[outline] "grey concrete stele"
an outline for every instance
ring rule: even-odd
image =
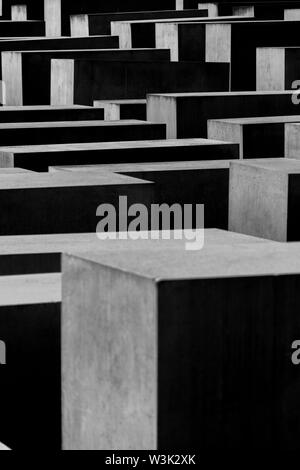
[[[71,251],[76,252],[96,251],[101,250],[117,252],[130,249],[133,253],[137,250],[145,250],[148,248],[159,250],[161,249],[160,241],[138,240],[130,240],[129,238],[125,244],[123,240],[118,239],[117,233],[115,239],[100,241],[95,232],[90,233],[56,234],[39,235],[2,236],[0,250],[0,276],[9,276],[51,273],[61,273],[61,257],[62,253]],[[219,244],[223,244],[228,240],[233,240],[235,244],[248,242],[251,237],[243,236],[225,231],[210,229],[205,232],[214,234],[215,239],[219,240]],[[163,250],[172,250],[182,244],[173,238],[175,234],[171,233],[170,241],[166,241],[163,245]]]
[[[146,120],[147,110],[147,103],[146,99],[142,99],[138,100],[94,100],[94,106],[104,109],[104,119],[107,120],[133,119]]]
[[[10,146],[18,142],[19,145],[40,145],[49,144],[102,142],[133,140],[149,140],[164,139],[166,134],[166,126],[162,124],[131,120],[125,121],[98,121],[90,119],[89,121],[60,121],[42,122],[0,123],[0,140],[3,146]]]
[[[0,106],[0,123],[20,123],[62,121],[73,121],[104,120],[104,110],[94,108],[85,106],[52,106],[47,105],[43,106]]]
[[[61,407],[60,392],[61,388],[60,371],[60,314],[61,292],[61,274],[44,274],[40,275],[0,277],[0,321],[1,339],[5,341],[7,357],[6,366],[0,366],[1,398],[2,402],[0,440],[14,450],[28,451],[33,442],[41,449],[57,451],[61,449]]]
[[[274,1],[271,2],[267,0],[263,1],[259,0],[251,1],[239,0],[227,1],[223,1],[217,2],[218,11],[219,15],[230,14],[233,12],[236,14],[245,14],[251,12],[255,18],[260,20],[265,19],[269,19],[282,20],[286,18],[286,9],[291,9],[300,8],[300,2],[292,0]]]
[[[154,200],[154,185],[150,182],[112,173],[94,174],[86,175],[84,179],[79,175],[73,174],[39,174],[33,173],[29,174],[11,176],[7,178],[0,178],[0,205],[2,209],[0,217],[0,235],[52,234],[59,233],[83,233],[96,231],[97,226],[101,219],[97,214],[98,207],[102,204],[112,204],[119,213],[119,196],[127,197],[128,207],[137,203],[143,204],[149,209]],[[121,218],[117,217],[117,226],[113,229],[109,227],[109,231],[118,231]],[[132,218],[129,217],[122,231],[126,231]]]
[[[229,64],[207,64],[198,62],[193,63],[153,62],[141,62],[105,63],[98,60],[74,60],[52,59],[51,78],[51,103],[54,105],[79,104],[92,105],[95,99],[99,100],[142,99],[146,98],[147,93],[163,92],[210,91],[214,90],[229,91]]]
[[[71,251],[81,252],[102,250],[118,252],[130,249],[133,253],[137,250],[145,250],[149,248],[157,250],[161,250],[161,244],[159,240],[132,240],[128,239],[126,243],[118,238],[118,233],[114,234],[116,239],[99,240],[95,231],[91,233],[78,233],[35,235],[1,236],[0,257],[0,276],[11,276],[50,273],[61,273],[61,257],[62,253]],[[251,237],[244,236],[215,229],[207,229],[206,233],[212,233],[220,245],[228,240],[234,240],[235,244],[248,242]],[[182,244],[175,240],[173,232],[171,232],[170,241],[165,241],[162,248],[164,250],[168,249],[172,250]]]
[[[42,21],[5,21],[0,21],[1,36],[2,38],[11,37],[24,37],[45,36],[45,23]]]
[[[125,163],[130,162],[134,163],[149,162],[171,162],[183,160],[189,161],[218,160],[233,159],[238,158],[239,152],[238,144],[203,139],[159,140],[145,140],[140,141],[91,143],[76,144],[42,145],[10,147],[0,147],[0,167],[20,167],[36,171],[48,171],[49,166]],[[142,128],[138,128],[139,136],[143,137]],[[163,133],[165,128],[156,130]],[[153,133],[152,139],[156,137]]]
[[[95,36],[91,37],[61,37],[57,38],[45,37],[16,38],[4,40],[3,38],[0,43],[0,51],[24,51],[29,50],[33,51],[48,50],[90,49],[113,49],[119,47],[119,38],[116,36]]]
[[[240,148],[240,157],[243,158],[281,158],[285,156],[285,149],[287,145],[286,140],[286,124],[300,122],[300,114],[293,116],[275,116],[256,118],[246,118],[226,119],[212,120],[208,121],[208,138],[213,139],[219,139],[225,141],[238,143]]]
[[[280,47],[274,48],[268,47],[270,48],[257,48],[257,62],[256,69],[257,67],[256,88],[258,90],[278,90],[299,89],[300,84],[299,77],[300,55],[300,47],[285,47],[287,48]]]
[[[159,39],[156,43],[157,47],[162,47],[162,44],[171,49],[171,55],[174,60],[203,60],[209,62],[226,62],[231,64],[231,87],[232,91],[256,90],[256,48],[268,46],[277,47],[289,47],[300,46],[297,21],[230,21],[232,22],[196,23],[182,23],[175,26],[171,23],[162,23],[157,25],[156,33]],[[122,38],[119,43],[122,44]]]
[[[62,356],[63,404],[63,449],[108,450],[190,449],[205,450],[280,448],[298,448],[298,431],[300,427],[298,372],[291,362],[290,349],[294,337],[289,333],[299,330],[299,308],[300,266],[299,245],[291,247],[282,244],[252,243],[240,245],[233,240],[231,245],[221,238],[219,245],[206,233],[204,250],[186,252],[183,243],[181,249],[165,250],[161,241],[162,251],[137,250],[134,257],[129,249],[118,253],[93,252],[65,255],[63,261]]]
[[[144,1],[142,2],[135,0],[126,0],[126,2],[118,0],[101,1],[100,5],[98,0],[86,0],[83,4],[82,0],[46,0],[43,2],[38,2],[35,0],[25,0],[27,7],[27,16],[31,19],[45,19],[47,36],[61,36],[61,34],[70,35],[70,15],[85,13],[105,12],[124,11],[154,10],[158,10],[162,8],[162,2],[159,0]],[[3,7],[3,17],[6,19],[11,17],[11,6],[15,4],[15,0],[4,0]],[[192,8],[198,8],[198,0],[185,0],[183,5],[181,0],[178,10],[185,7]],[[163,5],[163,9],[176,9],[178,0],[164,0]]]
[[[230,174],[229,215],[229,229],[236,232],[282,242],[293,241],[300,241],[299,216],[300,199],[299,195],[300,161],[291,159],[264,159],[260,160],[253,160],[245,162],[231,163]]]
[[[300,159],[300,126],[297,124],[286,124],[285,129],[285,156],[288,158]]]
[[[229,22],[246,21],[252,18],[245,17],[229,16],[231,17],[213,18],[194,18],[164,19],[115,21],[111,23],[111,28],[112,34],[119,36],[120,48],[137,47],[159,47],[158,44],[171,49],[172,56],[172,60],[176,61],[181,60],[203,60],[205,52],[205,37],[206,25],[217,23]],[[183,35],[180,31],[184,31]],[[193,38],[192,33],[195,33]]]
[[[147,106],[147,118],[154,122],[163,122],[167,124],[167,138],[184,138],[207,137],[207,121],[214,119],[276,116],[299,115],[299,108],[293,103],[293,91],[280,91],[269,92],[265,91],[263,92],[207,93],[190,93],[164,94],[148,95]]]
[[[68,64],[75,58],[86,60],[90,59],[99,61],[103,68],[106,67],[106,73],[113,73],[114,68],[114,64],[121,66],[125,60],[131,63],[140,62],[154,62],[158,68],[160,61],[169,61],[170,55],[169,50],[146,49],[148,50],[137,50],[99,49],[82,49],[84,50],[22,51],[7,51],[1,53],[2,71],[2,79],[6,85],[6,105],[50,105],[51,59],[66,59]],[[59,88],[66,85],[62,83],[55,83]],[[72,84],[68,83],[70,87],[70,94],[72,91]],[[105,78],[102,78],[102,86],[104,86]],[[109,90],[109,83],[106,82],[106,86]]]
[[[228,229],[228,205],[229,183],[229,160],[218,160],[216,161],[198,161],[192,162],[187,161],[163,163],[155,163],[119,164],[66,167],[50,169],[50,171],[57,171],[72,172],[85,178],[85,174],[95,174],[104,172],[120,174],[152,182],[156,185],[154,187],[155,201],[163,208],[166,203],[171,209],[179,205],[183,212],[185,205],[191,204],[193,207],[194,220],[192,225],[185,228],[196,228],[196,222],[195,209],[197,204],[204,204],[204,224],[205,228],[211,228]],[[168,222],[172,228],[183,228],[180,226],[173,226],[178,222],[172,222],[172,216],[169,221],[165,222],[165,230],[168,229]]]
[[[169,19],[180,18],[203,17],[208,16],[208,10],[204,9],[205,10],[186,10],[188,11],[180,10],[150,11],[140,12],[141,11],[134,12],[106,13],[86,15],[88,14],[76,15],[72,15],[70,19],[71,25],[71,36],[81,36],[83,37],[97,35],[109,35],[112,33],[111,28],[111,22],[118,21],[154,19],[161,19],[165,18]]]

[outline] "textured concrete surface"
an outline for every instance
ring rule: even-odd
[[[171,162],[167,163],[119,164],[92,166],[64,167],[64,171],[85,175],[105,171],[112,172],[150,181],[154,183],[154,191],[156,203],[161,204],[167,204],[171,207],[174,204],[179,204],[183,209],[185,204],[192,204],[194,208],[198,204],[203,204],[205,213],[204,222],[205,228],[215,228],[228,229],[228,205],[229,183],[229,169],[230,161],[226,160],[218,160],[220,161]],[[190,227],[195,229],[195,224]]]
[[[92,108],[84,106],[58,106],[60,107],[46,105],[44,106],[4,106],[0,107],[0,123],[30,122],[55,121],[71,121],[100,120],[104,119],[104,113],[99,110],[95,110]]]
[[[292,159],[267,159],[235,163],[231,162],[230,177],[229,214],[229,230],[282,242],[300,240],[300,234],[298,226],[299,193],[297,187],[299,182],[300,162]]]
[[[45,33],[45,23],[42,21],[9,21],[4,20],[0,21],[1,33],[1,37],[5,38],[20,37],[43,36]]]
[[[300,157],[300,126],[297,124],[286,124],[285,129],[285,156],[288,158],[292,158],[299,159]]]
[[[30,173],[25,175],[21,174],[0,179],[0,205],[3,209],[0,216],[0,235],[13,235],[63,233],[82,233],[95,231],[99,220],[96,214],[99,204],[112,204],[117,212],[117,228],[119,224],[119,196],[127,196],[129,207],[136,203],[144,204],[148,209],[153,201],[153,183],[117,174],[89,174],[83,180],[79,174],[45,174]],[[129,216],[128,225],[131,220]]]
[[[172,232],[170,240],[165,240],[162,245],[159,240],[128,240],[125,242],[117,238],[114,240],[99,240],[95,232],[83,234],[55,234],[51,235],[9,236],[10,237],[1,236],[0,255],[0,272],[2,276],[45,273],[56,272],[61,272],[61,254],[68,251],[84,252],[89,251],[114,252],[118,252],[130,250],[133,254],[136,250],[184,250],[184,242],[180,240],[176,240]],[[206,231],[205,244],[211,243],[220,247],[234,244],[263,243],[263,239],[236,234],[221,230],[210,229]]]
[[[2,78],[6,84],[6,105],[50,105],[51,59],[64,59],[69,60],[77,58],[84,60],[97,60],[101,63],[113,62],[122,63],[123,61],[138,62],[145,62],[149,61],[157,63],[161,61],[169,61],[170,54],[168,50],[149,49],[131,50],[121,51],[117,49],[82,49],[74,50],[32,51],[4,51],[1,53],[2,71]],[[54,94],[52,104],[62,104],[55,102],[55,96]],[[55,76],[52,83],[56,84],[56,78]],[[32,70],[36,71],[32,75]]]
[[[208,127],[208,137],[212,139],[218,139],[231,142],[235,142],[239,144],[241,158],[264,158],[268,157],[275,158],[281,158],[285,156],[285,149],[286,143],[285,130],[286,124],[300,122],[300,116],[275,116],[256,118],[241,118],[231,119],[209,120],[207,125]]]
[[[293,91],[280,91],[268,92],[263,92],[210,93],[190,93],[164,94],[148,95],[147,106],[147,115],[148,119],[154,122],[163,122],[167,124],[167,138],[184,138],[207,137],[207,120],[216,119],[232,118],[272,116],[299,115],[299,108],[292,102]]]
[[[90,120],[88,121],[68,121],[5,123],[0,123],[0,140],[3,146],[10,146],[18,142],[19,145],[38,145],[68,143],[83,143],[115,141],[153,139],[161,139],[165,137],[165,125],[161,124],[133,120],[121,121],[104,121]]]
[[[217,22],[228,22],[245,21],[250,18],[243,17],[231,16],[230,17],[214,18],[194,18],[147,20],[116,21],[111,23],[111,33],[119,35],[121,48],[134,47],[159,47],[156,38],[166,44],[166,39],[171,39],[176,42],[168,42],[168,48],[173,49],[177,47],[176,43],[177,39],[182,39],[178,36],[171,36],[168,38],[168,34],[164,39],[164,33],[157,35],[156,32],[157,28],[168,31],[168,25],[173,26],[176,31],[183,30],[187,31],[189,36],[189,44],[187,44],[187,36],[179,34],[183,39],[181,43],[184,47],[184,53],[179,58],[186,61],[188,53],[190,59],[198,61],[202,55],[199,50],[205,50],[205,44],[203,41],[203,34],[205,31],[205,25]],[[190,34],[193,30],[196,33],[194,37],[194,44]],[[190,47],[192,51],[188,52]],[[201,24],[200,27],[196,25]]]
[[[99,107],[104,109],[104,120],[135,119],[146,120],[146,100],[141,99],[139,100],[110,100],[104,101],[94,100],[94,107]]]
[[[298,72],[300,64],[300,47],[272,48],[257,48],[257,90],[285,90],[295,88],[294,83],[299,80],[299,76]]]
[[[168,91],[174,92],[193,91],[229,90],[229,64],[213,64],[198,62],[182,62],[178,63],[168,62],[139,62],[105,63],[95,60],[73,60],[53,59],[51,71],[52,91],[52,104],[61,105],[79,104],[92,105],[96,96],[98,100],[123,99],[145,99],[148,93],[152,93]],[[61,88],[65,90],[65,94],[61,92]]]
[[[74,15],[70,17],[71,25],[71,36],[106,35],[112,34],[111,26],[111,22],[123,22],[129,20],[158,19],[186,18],[199,17],[206,17],[209,11],[205,9],[203,10],[198,10],[178,11],[174,10],[164,11],[132,12],[126,13],[119,13],[84,15]]]
[[[7,356],[7,364],[0,367],[2,408],[1,415],[1,428],[0,432],[1,440],[14,450],[26,450],[33,443],[44,449],[59,450],[61,438],[60,423],[60,322],[61,278],[60,274],[47,274],[28,276],[12,276],[0,278],[0,319],[1,339],[5,341]]]
[[[156,140],[131,141],[127,142],[101,142],[78,144],[44,145],[9,147],[0,147],[0,167],[13,167],[18,166],[36,171],[48,171],[48,166],[67,165],[100,164],[133,162],[138,163],[144,162],[167,161],[179,161],[183,159],[187,161],[212,160],[216,159],[221,160],[238,158],[239,152],[238,144],[227,143],[204,139]],[[154,133],[152,138],[157,137]]]
[[[292,421],[298,430],[300,419],[297,409],[299,387],[297,377],[289,359],[283,354],[290,349],[290,331],[298,325],[298,304],[289,302],[299,288],[299,252],[299,244],[292,248],[285,245],[259,243],[218,247],[210,244],[194,254],[184,251],[138,251],[133,258],[130,252],[104,254],[92,253],[65,256],[63,263],[62,357],[63,397],[63,444],[65,449],[149,449],[174,448],[220,449],[228,446],[247,447],[250,442],[252,448],[292,445],[298,445],[288,427]],[[274,372],[275,350],[284,374],[278,378]],[[71,351],[76,351],[76,361]],[[276,393],[276,403],[271,399]]]

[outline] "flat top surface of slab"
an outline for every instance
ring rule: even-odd
[[[20,21],[4,20],[0,20],[0,26],[1,28],[1,24],[12,24],[16,25],[16,26],[20,24],[33,23],[43,23],[43,21],[39,20],[28,20]]]
[[[0,43],[7,42],[5,41],[18,42],[22,41],[31,42],[43,41],[47,42],[47,41],[51,42],[60,41],[65,42],[63,41],[68,41],[72,42],[73,39],[77,39],[79,38],[82,40],[86,39],[90,40],[91,38],[96,40],[99,38],[110,38],[115,36],[107,35],[93,35],[92,37],[90,36],[83,37],[81,36],[70,36],[48,37],[43,36],[25,37],[24,38],[18,37],[6,37],[0,38]]]
[[[244,166],[249,166],[253,167],[260,168],[271,171],[277,171],[281,173],[292,174],[300,174],[300,161],[296,159],[281,158],[275,159],[269,158],[264,159],[252,159],[242,160],[236,161],[240,164]],[[232,160],[231,164],[237,163],[233,160]]]
[[[217,16],[219,17],[201,17],[179,18],[169,18],[159,19],[137,20],[117,20],[112,22],[121,23],[140,24],[159,23],[176,24],[180,23],[181,24],[189,24],[200,23],[204,24],[207,23],[230,23],[228,24],[236,23],[253,22],[253,16],[221,16],[223,17]],[[265,21],[264,19],[260,21]]]
[[[67,110],[80,109],[78,110],[87,109],[93,109],[92,107],[80,105],[64,106],[41,105],[35,106],[31,105],[31,106],[25,105],[27,106],[1,106],[0,109],[0,113],[3,112],[16,111],[14,112],[21,111],[43,111],[48,110],[46,111],[57,110]]]
[[[298,46],[264,46],[266,47],[261,46],[257,48],[259,49],[262,50],[268,49],[266,50],[272,49],[274,49],[279,50],[277,49],[284,50],[296,50],[300,49],[300,47]],[[299,8],[300,10],[300,7]]]
[[[136,48],[118,49],[114,48],[108,49],[81,49],[75,48],[77,49],[52,49],[44,50],[46,49],[28,50],[24,50],[12,51],[13,53],[18,54],[59,54],[57,55],[66,54],[74,54],[78,53],[95,54],[112,55],[110,54],[119,55],[123,55],[127,53],[134,54],[132,53],[155,52],[158,54],[162,51],[166,51],[168,49],[156,48]]]
[[[112,17],[116,15],[120,16],[124,15],[125,16],[131,16],[139,14],[141,15],[154,14],[158,14],[158,15],[166,13],[167,14],[172,13],[176,13],[179,15],[183,12],[199,12],[199,10],[191,8],[187,8],[189,9],[179,10],[170,10],[168,9],[164,10],[160,10],[138,11],[140,10],[125,12],[121,12],[123,11],[118,12],[106,13],[107,12],[92,13],[88,13],[87,16],[90,17]],[[71,17],[82,16],[79,14],[72,14]]]
[[[0,152],[25,153],[32,153],[34,152],[39,153],[47,151],[48,152],[59,152],[68,150],[72,151],[89,150],[123,149],[140,148],[148,148],[177,147],[196,146],[203,147],[217,145],[223,146],[232,145],[230,142],[198,138],[200,139],[174,139],[143,141],[106,142],[102,143],[63,144],[41,145],[9,147],[0,147]],[[100,121],[100,123],[123,123],[128,121]],[[143,124],[145,121],[139,121],[137,122]],[[130,124],[133,121],[129,121]]]
[[[88,127],[110,127],[135,126],[141,125],[158,124],[147,121],[130,120],[116,121],[109,121],[91,120],[89,121],[64,121],[44,122],[6,123],[0,123],[0,130],[5,129],[18,129],[41,128],[62,128],[69,127],[67,128]]]
[[[295,90],[283,90],[279,91],[265,91],[231,92],[201,92],[193,93],[195,92],[185,93],[152,93],[147,96],[150,97],[155,96],[158,97],[181,98],[208,97],[229,97],[242,96],[240,97],[247,96],[253,96],[288,95],[295,94]]]
[[[228,169],[232,160],[210,160],[208,161],[185,161],[163,162],[141,163],[112,164],[90,165],[82,165],[64,166],[50,167],[52,171],[84,172],[104,171],[121,172],[142,172],[177,171],[198,170],[221,169]]]
[[[289,248],[289,244],[267,243],[247,243],[238,245],[234,242],[230,244],[220,243],[220,245],[210,244],[205,241],[204,248],[198,251],[172,250],[142,250],[136,251],[134,256],[128,251],[105,253],[96,252],[71,254],[76,258],[94,263],[124,272],[158,281],[169,280],[182,280],[228,278],[282,275],[293,274],[300,275],[300,244],[295,244]],[[161,241],[162,247],[165,241]]]
[[[11,175],[20,174],[35,173],[33,171],[21,168],[17,168],[16,167],[12,168],[0,168],[0,176],[6,177]]]
[[[84,234],[68,234],[46,235],[14,236],[0,236],[0,256],[12,254],[54,253],[59,253],[72,250],[80,251],[95,250],[101,252],[112,252],[146,250],[152,251],[153,250],[184,250],[184,243],[180,240],[167,240],[162,243],[158,240],[118,240],[98,240],[96,233],[88,233]],[[213,246],[232,246],[257,243],[274,243],[267,240],[217,229],[205,229],[205,244]]]
[[[105,172],[99,173],[87,173],[83,179],[80,174],[68,172],[52,173],[36,173],[32,172],[27,174],[16,174],[12,175],[8,178],[0,178],[0,190],[33,189],[51,188],[74,187],[101,186],[127,185],[142,184],[151,184],[150,182],[115,173],[109,173]]]
[[[56,303],[61,302],[61,274],[56,273],[52,274],[27,275],[23,276],[4,276],[0,277],[0,307],[22,305],[26,305],[52,303]]]
[[[27,40],[31,39],[35,40],[46,39],[44,38],[48,39],[44,36],[31,36],[33,37],[28,36],[24,37],[18,36],[14,36],[12,37],[2,37],[0,38],[0,42],[13,41]]]
[[[94,104],[104,104],[102,105],[111,104],[121,105],[132,104],[146,104],[148,100],[144,99],[131,99],[127,100],[123,99],[125,100],[94,100]]]
[[[215,122],[235,124],[244,125],[267,124],[286,123],[292,122],[290,123],[295,123],[299,122],[300,124],[300,115],[296,115],[292,116],[278,116],[262,117],[240,118],[217,119],[210,120],[210,122]]]

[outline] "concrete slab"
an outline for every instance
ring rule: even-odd
[[[146,107],[147,101],[142,99],[138,100],[108,100],[104,101],[94,100],[94,106],[98,108],[102,108],[104,111],[104,120],[135,119],[146,120],[146,113],[147,115]]]
[[[166,37],[162,32],[166,26],[166,31],[172,30],[177,31],[182,27],[176,28],[182,24],[196,25],[200,23],[205,30],[205,25],[217,22],[232,22],[249,20],[249,18],[243,16],[239,17],[235,16],[228,16],[230,17],[214,18],[184,18],[172,19],[140,20],[115,21],[111,23],[111,28],[112,34],[119,36],[120,48],[137,47],[163,47],[167,47],[172,50],[175,45],[171,40],[175,40],[175,36],[170,35],[170,32],[167,32]],[[191,60],[200,60],[200,55],[197,56],[190,54]],[[201,44],[202,34],[200,39],[195,36],[197,46]],[[185,57],[181,60],[186,60],[188,48],[188,45],[185,50]],[[196,28],[199,34],[202,30],[201,28]],[[189,47],[193,47],[192,41]],[[160,42],[161,46],[157,46]]]
[[[123,12],[115,13],[102,13],[87,15],[88,14],[78,15],[72,15],[70,19],[71,25],[71,36],[76,36],[109,35],[112,33],[111,28],[111,22],[134,20],[157,19],[172,19],[177,18],[208,17],[208,9],[201,10],[197,9],[195,10],[172,10],[150,11]]]
[[[42,21],[12,21],[0,20],[1,37],[22,37],[41,36],[45,35],[45,23]]]
[[[151,251],[156,250],[179,250],[184,249],[184,245],[180,240],[176,240],[173,232],[171,232],[170,240],[165,240],[162,245],[159,240],[152,240],[150,236],[148,240],[131,240],[130,238],[125,242],[116,236],[116,239],[99,240],[94,231],[93,233],[77,234],[63,234],[8,236],[1,236],[0,239],[0,276],[13,276],[17,275],[61,272],[61,257],[62,253],[70,251],[83,252],[89,251],[114,252],[130,251],[134,253],[138,250],[147,250]],[[264,240],[216,229],[207,229],[205,233],[210,235],[206,237],[205,243],[212,243],[221,247],[233,244],[237,245],[242,244],[269,242]]]
[[[102,12],[135,11],[143,10],[147,11],[153,9],[158,10],[162,8],[162,3],[158,0],[146,0],[142,3],[136,0],[128,0],[125,2],[118,0],[106,1],[99,4],[99,0],[88,0],[83,3],[82,0],[45,0],[45,2],[36,2],[36,0],[26,0],[27,9],[29,18],[34,19],[41,19],[45,18],[47,36],[61,36],[61,34],[70,35],[70,15],[75,14]],[[9,20],[11,12],[11,6],[16,0],[5,0],[3,7],[3,17]],[[176,9],[176,0],[164,0],[163,4],[163,8],[172,9]],[[189,7],[197,8],[197,0],[189,1]]]
[[[57,38],[49,37],[14,38],[5,40],[6,39],[0,39],[0,51],[23,51],[27,50],[31,51],[44,50],[61,50],[84,49],[111,49],[120,47],[118,37],[114,36],[94,36],[92,37],[61,37]]]
[[[183,209],[185,205],[192,204],[194,208],[198,204],[203,204],[205,213],[204,216],[204,224],[205,228],[215,228],[228,229],[228,205],[229,183],[229,172],[230,160],[218,160],[220,161],[170,162],[159,163],[119,164],[89,166],[63,167],[64,171],[81,174],[83,179],[88,174],[93,174],[105,172],[111,172],[153,182],[155,183],[154,191],[156,203],[161,205],[166,204],[171,207],[175,204],[179,204]],[[195,224],[190,227],[195,229]]]
[[[40,106],[0,106],[0,123],[33,122],[39,122],[46,121],[44,122],[57,121],[71,121],[100,120],[104,119],[104,113],[101,109],[95,110],[91,107],[81,106],[77,105],[73,106],[57,106],[44,105]]]
[[[166,9],[168,10],[175,9],[176,5],[176,0],[164,0],[163,4],[160,0],[146,0],[142,3],[137,0],[127,0],[126,3],[124,1],[116,0],[101,2],[100,6],[98,0],[87,0],[84,5],[81,0],[62,0],[62,15],[63,23],[62,30],[64,34],[70,34],[70,26],[69,21],[70,15],[75,14],[100,13],[123,12],[128,11],[126,12],[146,11]],[[197,8],[197,1],[193,0],[189,7]],[[51,2],[51,0],[46,1]]]
[[[288,21],[299,21],[300,19],[300,8],[288,8],[290,9],[285,9],[284,14],[284,19]]]
[[[300,64],[300,47],[295,47],[285,48],[280,47],[276,48],[257,48],[257,71],[256,86],[257,90],[274,90],[297,89],[299,86],[299,74],[298,72]]]
[[[168,162],[180,161],[183,159],[187,162],[192,160],[196,161],[203,160],[221,160],[238,158],[239,152],[238,145],[222,142],[203,139],[188,139],[170,140],[152,140],[121,142],[111,142],[78,144],[44,145],[9,147],[0,147],[0,167],[13,167],[18,166],[36,171],[48,171],[49,166],[62,165],[78,165],[120,163],[132,162],[131,163],[170,161]]]
[[[172,60],[203,60],[209,62],[226,62],[231,64],[231,90],[235,91],[256,90],[256,47],[287,47],[300,46],[297,21],[245,21],[215,22],[210,24],[206,22],[173,24],[162,23],[156,25],[157,46],[162,48],[162,43],[171,50]]]
[[[1,387],[1,397],[3,404],[1,415],[1,440],[15,450],[26,450],[35,442],[40,448],[52,450],[59,450],[61,446],[60,377],[60,314],[61,292],[61,274],[43,274],[41,275],[0,277],[0,321],[1,339],[6,347],[6,365],[0,367]]]
[[[239,143],[241,158],[263,158],[267,157],[276,158],[281,158],[285,156],[285,125],[288,123],[300,122],[300,115],[296,116],[276,116],[257,118],[243,118],[214,120],[208,121],[208,137],[213,139],[216,138],[221,140]]]
[[[2,144],[8,146],[18,142],[19,145],[42,145],[47,144],[95,142],[124,140],[161,139],[165,138],[165,125],[159,125],[148,122],[131,120],[125,121],[101,121],[91,120],[89,121],[68,121],[9,123],[0,123],[0,140]]]
[[[27,21],[27,6],[25,5],[12,5],[11,10],[11,20],[14,21]]]
[[[0,215],[0,235],[11,235],[69,233],[82,233],[95,231],[101,219],[97,214],[98,207],[102,204],[111,204],[119,215],[119,196],[127,197],[128,207],[137,203],[143,204],[149,209],[154,200],[154,193],[153,184],[147,181],[111,173],[85,175],[84,181],[80,175],[72,174],[39,174],[33,173],[24,175],[20,174],[6,178],[0,178],[0,205],[2,209],[2,215]],[[128,221],[123,230],[127,230],[132,217],[128,217]],[[115,231],[121,222],[117,216]]]
[[[2,79],[6,85],[6,105],[50,105],[51,59],[58,58],[69,60],[77,58],[87,60],[97,60],[101,63],[115,62],[120,64],[124,61],[137,62],[155,61],[158,65],[160,61],[169,61],[170,56],[169,51],[165,50],[148,49],[146,50],[132,50],[122,51],[115,49],[100,49],[102,50],[90,49],[79,50],[37,51],[10,51],[1,53],[2,67]]]
[[[292,159],[265,159],[240,162],[236,165],[232,161],[230,171],[229,218],[229,230],[282,242],[300,240],[300,236],[298,220],[299,192],[297,188],[299,186],[300,162]]]
[[[288,158],[300,159],[300,127],[296,124],[287,124],[285,127],[285,156]]]
[[[236,13],[242,14],[251,10],[255,18],[259,20],[268,20],[272,19],[277,20],[283,20],[285,17],[285,10],[291,8],[296,8],[298,4],[300,8],[300,3],[296,1],[271,1],[273,2],[265,1],[247,1],[244,0],[240,1],[222,1],[218,3],[218,11],[220,15]]]
[[[62,360],[63,394],[63,449],[156,449],[163,448],[232,449],[233,443],[235,448],[271,448],[275,446],[297,448],[298,440],[288,427],[292,421],[298,430],[300,418],[297,405],[299,401],[297,373],[290,360],[290,348],[299,325],[299,244],[292,249],[285,245],[258,244],[240,247],[235,245],[218,247],[209,244],[199,251],[138,251],[134,257],[130,252],[103,254],[93,252],[64,256],[63,265]]]
[[[147,110],[147,116],[149,120],[156,122],[162,122],[167,123],[167,134],[168,138],[184,138],[207,137],[207,120],[216,119],[250,117],[299,115],[298,107],[293,104],[293,92],[289,91],[275,92],[246,92],[224,93],[190,93],[164,94],[148,95]]]
[[[128,62],[118,63],[103,63],[99,61],[53,59],[51,73],[51,103],[55,105],[79,104],[92,105],[94,100],[145,99],[148,93],[168,91],[168,92],[195,91],[229,90],[229,71],[228,64],[180,63],[161,62],[157,63],[153,62],[135,63]]]
[[[26,169],[20,168],[0,168],[0,177],[7,177],[10,175],[33,173],[35,173],[31,171]]]

